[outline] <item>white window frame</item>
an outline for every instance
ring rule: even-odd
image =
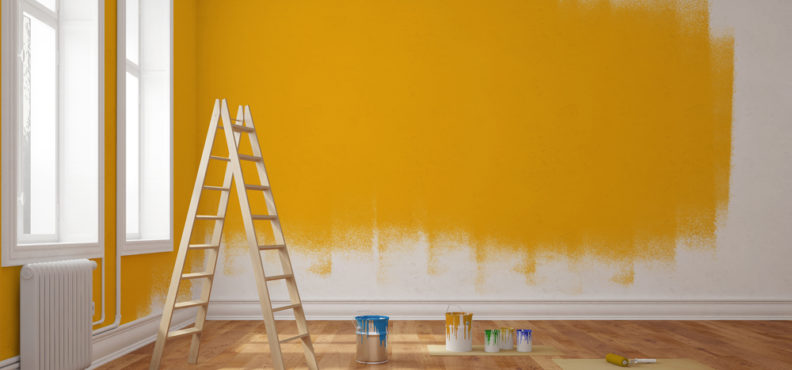
[[[19,96],[19,72],[21,65],[16,50],[21,41],[20,25],[22,16],[22,8],[35,8],[34,12],[53,13],[49,9],[32,1],[22,5],[25,0],[2,0],[2,52],[2,121],[2,196],[2,209],[0,213],[2,220],[2,266],[16,266],[29,263],[59,260],[70,258],[102,258],[104,254],[104,159],[105,155],[104,138],[105,107],[104,84],[104,0],[97,1],[98,11],[97,19],[98,95],[97,113],[98,117],[98,178],[97,241],[92,243],[74,242],[54,242],[46,241],[18,244],[17,197],[18,152],[17,147],[18,125],[18,115],[21,103]]]
[[[174,251],[173,206],[173,190],[174,176],[173,155],[174,151],[173,122],[173,81],[174,77],[173,60],[173,0],[168,0],[170,9],[169,35],[170,39],[170,81],[169,85],[170,93],[170,151],[170,172],[169,239],[142,240],[128,240],[126,230],[126,111],[126,73],[127,69],[126,46],[126,0],[117,0],[117,131],[117,177],[117,208],[116,212],[117,226],[117,240],[121,256],[166,252]],[[141,113],[138,117],[144,117]],[[139,54],[139,63],[141,58]]]

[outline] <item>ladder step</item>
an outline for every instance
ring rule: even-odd
[[[200,306],[208,304],[208,301],[192,300],[191,301],[179,302],[174,305],[175,309],[192,307],[196,306]]]
[[[256,130],[252,127],[250,127],[237,124],[231,124],[232,129],[236,131],[247,132],[253,132]]]
[[[265,277],[265,280],[268,281],[278,280],[285,279],[293,278],[295,276],[292,274],[285,274],[281,275],[276,275]]]
[[[238,154],[240,160],[244,160],[258,162],[262,162],[264,158],[249,155]]]
[[[231,124],[232,129],[236,131],[253,132],[254,128],[241,125],[237,124]],[[225,126],[218,126],[218,129],[225,129]],[[236,121],[238,120],[233,120]]]
[[[309,336],[309,334],[307,333],[302,333],[304,334],[300,334],[290,337],[286,338],[282,340],[279,340],[280,343],[283,343],[297,339]]]
[[[260,245],[258,246],[260,250],[267,250],[280,249],[285,248],[285,245],[283,244],[276,244],[274,245]]]
[[[167,337],[170,338],[193,334],[202,332],[201,331],[201,330],[195,327],[191,327],[191,328],[182,329],[174,331],[168,333]]]
[[[190,244],[188,247],[188,248],[193,249],[216,249],[220,247],[219,244]]]
[[[278,307],[272,308],[272,312],[276,312],[291,309],[293,309],[301,306],[301,304],[297,303],[298,304],[293,304],[285,306]]]
[[[252,215],[252,218],[255,220],[275,220],[277,219],[277,215]]]
[[[214,215],[196,215],[195,217],[196,219],[209,220],[223,220],[224,218],[224,216]]]
[[[213,273],[207,272],[198,272],[196,273],[188,273],[182,274],[181,278],[184,279],[206,278],[208,278],[213,277]]]
[[[223,161],[230,161],[230,158],[226,157],[214,156],[210,156],[210,159],[218,160]]]
[[[218,186],[205,186],[207,185],[203,186],[203,189],[209,190],[226,191],[230,191],[230,188]]]
[[[246,189],[253,190],[262,190],[260,191],[266,190],[270,190],[270,188],[269,186],[261,185],[252,185],[246,184],[245,187]]]

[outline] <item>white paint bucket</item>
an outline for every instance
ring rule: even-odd
[[[472,351],[472,313],[462,312],[445,312],[446,324],[446,350],[450,352],[467,352]]]
[[[512,350],[514,347],[514,338],[515,328],[500,328],[499,331],[500,331],[499,338],[499,343],[500,349],[508,350]]]
[[[517,351],[520,352],[532,352],[532,329],[519,329],[516,331]]]
[[[500,352],[499,337],[499,329],[486,329],[485,332],[485,343],[484,348],[485,352]]]

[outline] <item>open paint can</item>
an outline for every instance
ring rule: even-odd
[[[484,348],[485,352],[500,352],[500,346],[499,342],[500,336],[500,329],[486,329],[485,332],[485,341]]]
[[[356,362],[368,364],[380,364],[388,361],[388,325],[389,317],[381,315],[363,315],[355,317],[355,323],[357,338]]]
[[[453,311],[445,313],[446,325],[446,351],[453,352],[467,352],[472,351],[472,313],[463,312],[461,311]]]
[[[516,331],[517,351],[520,352],[532,352],[532,329],[519,329]]]
[[[500,349],[508,350],[512,350],[514,347],[514,340],[515,328],[499,328],[499,345]]]

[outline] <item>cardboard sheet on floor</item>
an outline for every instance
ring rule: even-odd
[[[651,364],[636,364],[629,367],[629,369],[664,370],[713,370],[711,368],[691,359],[657,359],[657,363]],[[599,359],[552,359],[562,370],[614,370],[621,367],[606,362],[604,357]]]
[[[545,345],[533,345],[532,352],[518,352],[515,350],[502,350],[498,352],[484,352],[484,345],[473,345],[472,351],[468,352],[450,352],[445,350],[445,345],[441,344],[439,345],[427,345],[427,349],[430,355],[439,356],[530,356],[553,355],[561,355],[562,353],[553,347]]]

